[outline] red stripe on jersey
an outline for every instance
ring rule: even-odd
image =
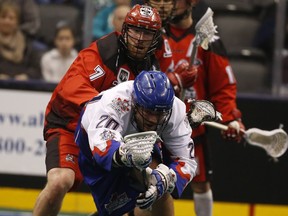
[[[178,166],[177,164],[176,169],[179,174],[181,178],[187,179],[187,181],[189,181],[191,177],[191,175],[190,174],[186,174],[182,172],[181,168],[185,166],[185,162],[178,162]]]
[[[105,151],[101,151],[100,149],[95,146],[94,147],[92,153],[93,155],[96,154],[100,156],[101,157],[102,157],[107,155],[111,146],[112,142],[113,141],[110,140],[106,141],[106,143],[107,145]]]

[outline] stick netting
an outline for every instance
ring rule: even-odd
[[[193,100],[189,102],[191,103],[189,112],[187,114],[189,122],[192,128],[195,128],[199,126],[202,122],[207,121],[216,121],[221,119],[221,115],[220,113],[216,111],[214,106],[211,102],[204,100]]]
[[[287,149],[288,145],[288,141],[286,132],[282,129],[276,129],[271,131],[267,131],[256,128],[252,128],[248,130],[245,133],[244,137],[248,143],[257,146],[264,148],[269,155],[273,157],[279,157],[285,153]]]

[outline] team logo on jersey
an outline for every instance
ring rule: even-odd
[[[71,162],[75,164],[74,157],[73,155],[69,154],[66,155],[66,160],[67,162]]]
[[[93,81],[99,78],[100,77],[102,77],[105,73],[104,69],[99,65],[97,65],[94,69],[95,72],[89,76],[91,82],[92,81]]]
[[[165,51],[163,55],[164,58],[168,58],[172,56],[172,53],[171,48],[167,39],[164,39],[164,49]]]
[[[108,140],[112,140],[115,139],[116,135],[115,133],[109,130],[104,130],[100,135],[101,140],[106,140],[104,141]]]
[[[130,102],[128,100],[119,98],[116,98],[112,100],[111,106],[117,113],[119,115],[129,111],[130,109]]]
[[[119,73],[118,71],[117,79],[118,83],[124,82],[129,80],[130,72],[127,70],[123,68],[120,68]]]
[[[111,197],[108,204],[105,204],[105,209],[108,211],[109,215],[114,211],[122,207],[132,200],[132,199],[128,197],[126,193],[125,192],[119,195],[118,194],[118,193],[111,194],[113,195]]]

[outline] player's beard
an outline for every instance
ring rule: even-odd
[[[137,129],[141,132],[150,131],[155,131],[159,134],[161,134],[162,130],[166,127],[168,121],[171,115],[171,111],[162,116],[154,117],[150,115],[145,115],[143,111],[141,111],[141,108],[137,108],[139,109],[134,110],[133,120],[136,124]]]
[[[163,27],[163,23],[167,23],[171,18],[173,11],[174,13],[174,8],[173,1],[170,3],[161,4],[155,3],[151,3],[150,1],[150,5],[155,8],[156,8],[159,13],[160,16],[162,21],[162,25]]]
[[[144,42],[139,40],[138,42],[134,43],[135,42],[128,43],[128,52],[131,57],[137,60],[143,60],[146,56],[152,41],[146,41]]]

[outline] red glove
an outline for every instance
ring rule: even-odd
[[[245,127],[242,122],[241,119],[238,119],[231,122],[227,125],[228,127],[228,129],[226,130],[222,130],[221,133],[224,139],[231,141],[235,141],[239,143],[242,139],[245,129]]]
[[[189,67],[189,65],[187,62],[183,62],[172,72],[167,73],[167,75],[170,81],[174,88],[175,94],[178,98],[180,95],[182,90],[186,88],[192,87],[195,82],[197,78],[197,75],[198,71],[196,66]]]

